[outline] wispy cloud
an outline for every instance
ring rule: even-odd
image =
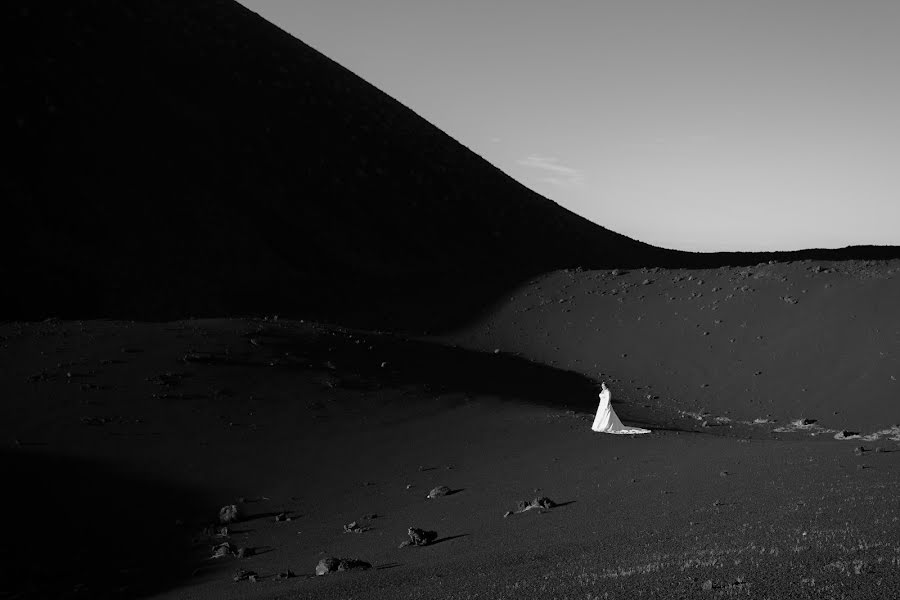
[[[540,178],[540,181],[554,185],[561,186],[574,186],[581,185],[584,180],[583,174],[577,169],[561,164],[557,158],[537,155],[531,155],[517,161],[518,164],[545,172],[547,176]]]

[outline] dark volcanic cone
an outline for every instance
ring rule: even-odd
[[[207,315],[276,313],[370,324],[441,324],[452,310],[458,319],[483,306],[510,284],[541,271],[562,267],[648,264],[660,261],[664,252],[594,225],[519,184],[381,91],[231,0],[196,1],[37,3],[15,0],[2,8],[5,39],[22,39],[4,70],[4,93],[12,103],[3,127],[16,158],[0,167],[6,205],[2,274],[5,300],[18,318],[116,316],[152,319]]]

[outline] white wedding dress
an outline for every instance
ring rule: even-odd
[[[651,433],[648,429],[624,426],[613,409],[611,403],[611,393],[604,385],[603,390],[599,395],[600,401],[594,421],[591,428],[594,432],[599,432],[617,434],[640,434]]]

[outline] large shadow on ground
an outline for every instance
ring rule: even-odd
[[[0,598],[138,598],[153,595],[175,586],[190,576],[193,560],[188,526],[177,524],[178,519],[188,523],[202,512],[198,497],[188,489],[147,479],[140,473],[128,472],[103,464],[46,455],[40,449],[0,452],[0,471],[3,475],[3,490],[0,496],[4,543],[0,547]]]
[[[328,328],[313,335],[300,335],[281,329],[273,328],[253,335],[278,356],[287,353],[299,361],[284,364],[284,368],[295,368],[298,362],[308,369],[320,371],[328,376],[332,385],[337,388],[366,391],[412,386],[424,389],[427,393],[467,396],[493,396],[502,401],[524,402],[583,413],[596,411],[599,382],[581,374],[530,361],[511,354],[479,352],[393,334],[375,334]],[[613,400],[618,415],[632,422],[652,424],[656,416],[640,404]]]

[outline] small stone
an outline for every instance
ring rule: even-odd
[[[503,516],[505,518],[509,517],[509,516],[513,515],[513,512],[511,511],[506,511]]]
[[[249,547],[240,547],[237,551],[236,556],[240,559],[247,558],[254,555],[255,553],[254,549]]]
[[[283,512],[278,514],[274,517],[275,522],[284,522],[291,521],[291,518],[285,513]]]
[[[256,582],[258,575],[253,571],[248,570],[244,569],[240,569],[234,574],[232,578],[234,582],[237,582],[246,580],[252,582]]]
[[[410,545],[419,546],[425,546],[430,544],[437,539],[437,532],[425,530],[419,528],[409,527],[407,531]]]
[[[701,588],[705,591],[711,591],[713,588],[713,584],[712,580],[707,580],[702,584]]]
[[[544,496],[533,499],[531,503],[532,507],[537,508],[548,509],[556,507],[556,503],[546,496]]]
[[[225,524],[238,521],[240,516],[240,512],[237,506],[232,504],[233,505],[227,505],[222,507],[219,512],[219,521]]]
[[[434,488],[428,493],[427,498],[430,499],[434,499],[438,497],[449,495],[451,493],[451,489],[448,486],[441,485]]]
[[[236,547],[232,543],[228,542],[224,542],[213,547],[211,558],[215,559],[233,555],[237,552]]]
[[[328,557],[320,560],[316,565],[315,572],[317,576],[327,575],[335,572],[360,569],[363,570],[371,568],[371,564],[365,561],[354,559],[344,559],[332,557]]]
[[[854,448],[854,453],[858,455],[861,455],[868,451],[864,446],[858,446]]]
[[[292,570],[289,569],[284,571],[279,572],[276,576],[276,580],[283,580],[292,578],[297,577]]]
[[[354,521],[350,523],[343,526],[343,533],[350,533],[359,534],[368,530],[368,528],[360,525],[358,522]]]
[[[720,477],[727,477],[729,474],[729,472],[724,470],[719,472]]]

